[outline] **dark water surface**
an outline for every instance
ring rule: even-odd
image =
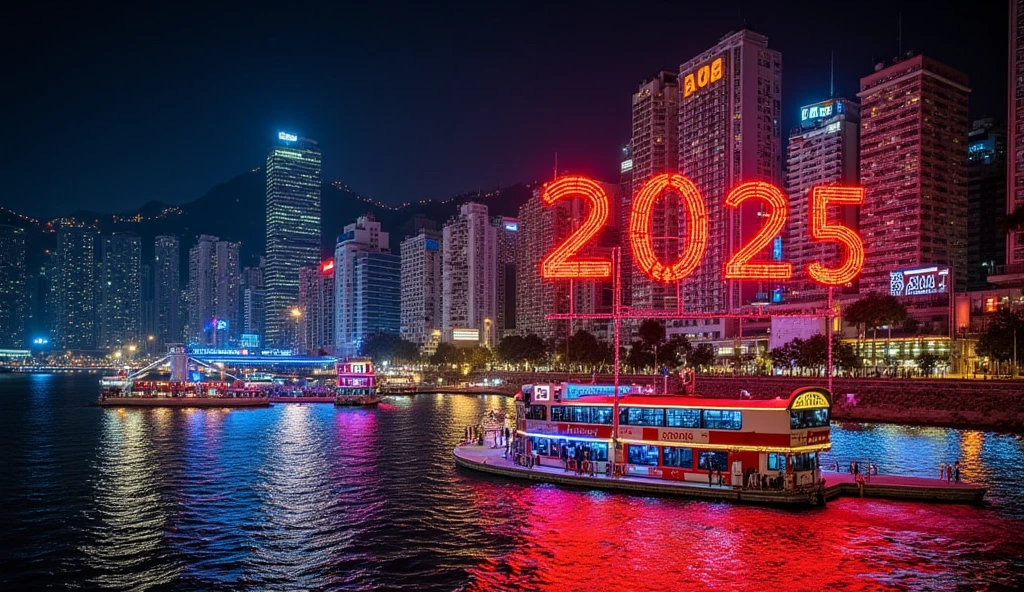
[[[938,462],[960,459],[966,479],[991,484],[990,502],[984,508],[844,499],[817,510],[793,511],[567,489],[487,477],[455,469],[450,455],[465,425],[477,422],[488,408],[513,408],[509,398],[430,395],[388,398],[375,410],[289,404],[254,410],[102,409],[88,405],[95,399],[96,376],[0,375],[0,428],[4,450],[0,458],[0,589],[338,590],[624,590],[747,589],[935,590],[1016,589],[1024,580],[1024,443],[1011,436],[969,431],[874,425],[833,426],[834,458],[878,463],[881,471],[936,476]]]

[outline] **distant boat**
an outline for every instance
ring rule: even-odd
[[[341,406],[366,406],[379,404],[380,400],[375,383],[375,375],[372,360],[357,358],[338,362],[337,367],[338,374],[335,400],[335,404]]]

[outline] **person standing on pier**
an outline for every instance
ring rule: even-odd
[[[940,480],[944,478],[945,473],[945,469],[946,467],[945,463],[940,463]]]
[[[954,468],[954,479],[957,483],[961,483],[960,468],[960,462],[956,460]]]

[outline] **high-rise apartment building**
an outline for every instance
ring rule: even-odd
[[[321,155],[317,142],[284,132],[279,132],[277,141],[268,154],[266,168],[267,202],[266,287],[266,342],[271,345],[288,345],[282,343],[286,331],[292,322],[289,310],[298,303],[298,269],[319,264],[321,257]]]
[[[991,118],[974,121],[968,135],[967,242],[967,290],[980,290],[990,287],[987,277],[1005,265],[1006,243],[1002,230],[1006,200],[1006,172],[1005,129],[995,124]]]
[[[241,295],[241,324],[240,335],[244,335],[247,342],[261,343],[265,332],[265,302],[264,275],[265,259],[261,257],[259,266],[244,267],[240,281]]]
[[[26,253],[25,232],[22,228],[6,225],[0,225],[0,348],[22,348],[25,344],[25,328],[26,308],[25,304],[26,288]]]
[[[743,181],[762,180],[783,187],[780,122],[781,118],[781,53],[769,48],[766,36],[745,29],[725,35],[719,43],[682,64],[679,72],[678,170],[691,179],[704,196],[708,218],[708,247],[702,263],[683,284],[683,307],[687,310],[703,312],[733,311],[752,302],[769,287],[757,282],[726,280],[724,274],[725,261],[761,229],[760,204],[747,202],[735,210],[723,205],[728,192]],[[729,337],[733,329],[724,323],[701,332],[709,337]],[[680,216],[672,241],[687,232],[687,216]],[[634,168],[637,149],[634,144]]]
[[[181,342],[183,338],[181,312],[180,260],[180,247],[178,238],[174,236],[157,236],[154,245],[154,283],[155,339],[161,351],[165,350],[168,344]]]
[[[1010,0],[1009,35],[1008,86],[1007,147],[1006,196],[1006,214],[1012,213],[1016,208],[1024,207],[1024,0]],[[999,277],[989,277],[989,281],[995,283],[1018,285],[1024,284],[1024,230],[1008,233],[1006,240],[1006,266]]]
[[[421,230],[419,233],[404,240],[400,245],[401,267],[401,309],[400,334],[402,338],[417,344],[426,353],[430,354],[435,350],[441,336],[442,274],[442,254],[441,250],[442,236],[440,232],[431,230]]]
[[[472,345],[476,344],[495,347],[497,335],[497,234],[494,226],[490,223],[487,205],[471,202],[461,206],[459,214],[448,221],[443,228],[442,253],[442,340],[457,345]]]
[[[155,265],[150,262],[140,265],[140,313],[141,317],[140,336],[140,348],[144,348],[147,353],[154,353],[158,352],[156,340],[155,295]]]
[[[496,342],[506,335],[515,333],[516,303],[516,254],[519,224],[516,218],[500,216],[492,218],[492,222],[496,229],[497,246],[496,261],[496,307]]]
[[[56,336],[57,346],[63,349],[77,349],[92,350],[96,348],[96,330],[97,268],[96,261],[97,235],[93,230],[80,227],[61,227],[57,234],[57,257],[59,266],[56,308]]]
[[[401,305],[401,258],[390,252],[388,232],[381,232],[381,225],[371,214],[357,218],[356,222],[345,226],[344,231],[337,239],[334,262],[335,290],[334,325],[335,329],[334,352],[341,356],[357,355],[364,339],[378,333],[399,334]]]
[[[27,278],[28,286],[26,299],[28,310],[26,321],[25,334],[30,346],[41,349],[49,349],[56,333],[54,328],[58,281],[58,268],[55,252],[47,249],[43,254],[43,260],[37,272]],[[0,260],[9,249],[3,248],[4,253],[0,253]]]
[[[240,282],[238,256],[239,245],[208,235],[201,235],[189,255],[189,283],[188,290],[189,326],[188,335],[190,343],[218,346],[227,345],[238,336],[239,307],[238,303]]]
[[[789,198],[789,219],[783,236],[777,240],[773,254],[793,264],[793,276],[786,286],[785,301],[795,302],[819,300],[827,295],[827,289],[815,283],[807,274],[807,265],[814,261],[833,266],[841,256],[835,243],[811,241],[809,231],[811,193],[812,187],[824,185],[857,185],[859,180],[859,138],[860,116],[858,103],[841,98],[835,98],[801,108],[800,125],[792,131],[787,144],[786,188]],[[833,212],[829,218],[855,231],[858,227],[858,207],[844,207],[838,212]],[[771,286],[767,301],[778,302],[782,300],[782,285]]]
[[[968,81],[965,75],[932,59],[920,55],[900,60],[888,66],[879,63],[875,72],[862,78],[858,95],[861,100],[860,176],[865,195],[860,217],[860,232],[864,240],[866,264],[860,280],[861,291],[890,292],[890,272],[925,265],[948,265],[952,271],[954,285],[962,290],[966,285],[967,233],[967,185]]]
[[[297,345],[300,351],[307,352],[317,356],[320,352],[333,353],[334,336],[335,278],[333,260],[327,260],[314,267],[300,268],[299,292],[300,330]]]
[[[663,71],[653,78],[642,83],[632,99],[632,119],[631,156],[622,166],[629,169],[630,189],[622,195],[620,228],[628,228],[628,219],[636,192],[652,177],[667,172],[674,173],[679,171],[679,89],[677,73]],[[621,267],[624,271],[623,292],[630,292],[628,300],[635,307],[647,309],[675,308],[676,286],[667,286],[649,279],[641,273],[634,273],[631,248],[623,248]],[[655,253],[665,261],[675,260],[679,253],[679,201],[677,196],[670,194],[657,202],[652,213],[652,230]]]
[[[141,239],[133,233],[116,233],[101,238],[99,301],[98,310],[99,346],[103,348],[118,348],[133,345],[139,346],[142,338],[141,327],[142,322],[141,297]]]

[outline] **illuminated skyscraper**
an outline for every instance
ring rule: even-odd
[[[244,267],[240,281],[241,295],[240,311],[242,316],[240,335],[246,335],[246,340],[262,344],[262,340],[265,333],[265,312],[264,308],[265,304],[264,276],[265,258],[261,258],[260,266]]]
[[[745,29],[725,35],[719,43],[682,64],[679,72],[678,159],[679,171],[691,179],[704,196],[708,218],[708,248],[701,264],[682,286],[684,309],[703,312],[733,311],[754,301],[766,287],[755,282],[724,280],[724,267],[727,259],[761,229],[760,204],[745,203],[737,211],[724,206],[726,194],[741,182],[756,180],[769,181],[782,188],[781,155],[781,53],[769,48],[766,36]],[[700,332],[707,338],[728,337],[732,330],[723,323]],[[687,232],[688,216],[680,215],[677,233],[667,239],[674,241]]]
[[[335,289],[335,338],[334,345],[336,354],[343,356],[357,355],[365,338],[380,333],[399,334],[401,307],[401,258],[390,252],[389,233],[381,231],[381,225],[371,214],[357,218],[356,222],[345,226],[343,234],[339,235],[336,243],[334,265]]]
[[[129,233],[115,233],[102,238],[98,316],[99,332],[99,346],[105,348],[117,348],[133,345],[140,346],[142,317],[141,302],[141,240],[137,235]]]
[[[496,342],[507,334],[515,333],[516,301],[516,254],[519,225],[517,219],[498,215],[491,220],[496,229],[497,243],[497,255],[496,296],[497,300],[496,319]]]
[[[1019,207],[1024,207],[1024,0],[1010,0],[1009,35],[1008,84],[1007,149],[1006,210],[1007,215]],[[1000,270],[999,276],[989,276],[987,281],[1004,285],[1024,285],[1024,231],[1007,233],[1006,244],[1005,269]]]
[[[289,312],[298,302],[298,272],[299,268],[318,265],[321,257],[321,153],[315,141],[280,131],[277,142],[268,153],[266,169],[267,194],[266,297],[266,341],[271,345],[289,345],[281,343],[287,323],[291,323]]]
[[[0,225],[0,348],[22,348],[25,344],[25,324],[26,310],[25,301],[26,289],[25,232],[22,228],[6,225]]]
[[[154,302],[156,322],[155,338],[162,352],[167,344],[181,342],[183,338],[182,332],[180,270],[180,246],[178,238],[174,236],[158,236],[155,240]]]
[[[57,234],[57,254],[59,269],[57,288],[58,292],[56,316],[57,347],[64,349],[77,349],[92,350],[96,348],[96,301],[97,295],[96,272],[96,251],[97,235],[93,230],[79,227],[62,227]]]
[[[1006,201],[1006,172],[1005,129],[995,124],[992,119],[981,119],[973,122],[968,138],[968,210],[967,289],[973,291],[991,287],[986,278],[1005,264],[1006,240],[1002,231]]]
[[[641,84],[632,99],[632,121],[631,156],[622,162],[622,170],[629,173],[629,191],[622,194],[620,227],[628,229],[628,219],[636,193],[648,179],[662,173],[679,171],[679,147],[678,138],[679,90],[676,72],[660,72],[657,76]],[[633,273],[632,250],[626,244],[622,252],[622,268],[624,272],[622,291],[631,293],[624,300],[638,308],[652,309],[675,308],[676,288],[652,281],[640,273]],[[655,240],[655,252],[665,261],[674,260],[678,254],[678,197],[669,194],[655,205],[651,227],[654,237],[674,237]]]
[[[189,329],[188,334],[190,342],[205,345],[226,345],[238,336],[237,326],[239,317],[239,287],[238,244],[220,240],[215,236],[202,235],[195,246],[190,250],[189,267]]]
[[[890,272],[925,265],[942,264],[951,266],[955,286],[962,290],[966,286],[967,190],[968,81],[966,75],[927,57],[916,56],[904,59],[888,66],[878,65],[875,72],[862,78],[858,95],[861,99],[860,179],[866,193],[860,217],[860,232],[864,240],[866,264],[861,279],[861,291],[890,292]]]
[[[442,258],[441,247],[442,237],[440,232],[431,230],[422,230],[417,234],[408,238],[401,243],[401,320],[400,333],[402,338],[417,344],[428,354],[433,352],[440,338],[441,325],[442,283]]]
[[[836,244],[810,241],[809,229],[811,190],[813,186],[834,184],[857,185],[859,178],[859,104],[845,99],[836,98],[801,108],[800,126],[792,130],[787,147],[786,188],[789,198],[790,215],[784,235],[774,246],[773,254],[793,264],[793,277],[788,283],[770,287],[770,301],[777,302],[782,298],[781,285],[788,287],[785,300],[789,302],[818,300],[826,296],[827,290],[811,280],[806,272],[807,264],[817,261],[830,266],[834,265],[840,255]],[[858,229],[858,208],[844,207],[838,217],[834,215],[830,217],[848,228]]]
[[[477,344],[492,347],[496,346],[497,294],[497,239],[496,228],[489,222],[487,205],[471,202],[461,206],[460,213],[446,223],[443,230],[442,253],[442,341],[460,344]]]
[[[298,346],[301,351],[316,355],[321,351],[328,354],[333,352],[334,337],[335,277],[333,260],[327,260],[314,267],[300,268],[299,297],[298,307],[301,312]]]

